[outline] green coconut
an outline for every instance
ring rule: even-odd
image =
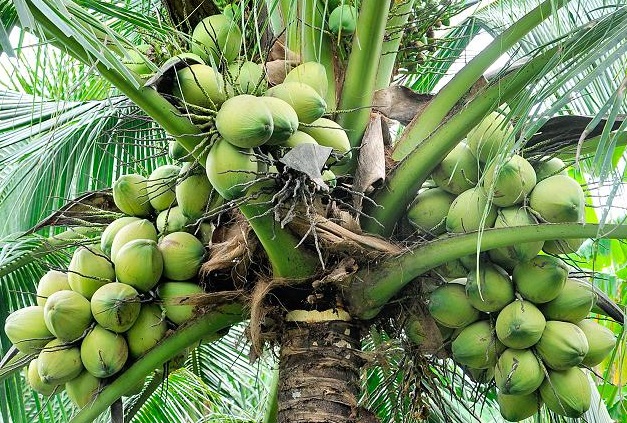
[[[203,289],[198,284],[187,282],[165,282],[160,284],[157,290],[157,295],[162,301],[162,306],[165,312],[167,318],[176,324],[181,324],[190,319],[194,316],[194,310],[195,306],[181,304],[181,301],[187,299],[191,296],[204,293]]]
[[[221,136],[227,141],[237,147],[244,148],[250,148],[257,147],[265,143],[269,139],[273,132],[273,119],[270,111],[263,100],[257,97],[247,94],[243,94],[228,99],[219,110],[215,119],[215,125]]]
[[[152,172],[147,181],[147,189],[150,203],[156,211],[162,211],[176,204],[175,188],[181,168],[175,165],[164,165],[157,168]]]
[[[179,177],[180,181],[177,185],[175,191],[178,206],[183,215],[192,220],[197,220],[205,213],[220,205],[217,200],[218,196],[208,179],[204,168],[198,164],[186,163],[181,169]],[[173,232],[176,230],[171,230],[168,232]]]
[[[239,53],[242,42],[242,33],[237,23],[223,14],[217,14],[205,18],[195,27],[192,34],[191,47],[191,51],[199,56],[207,63],[214,62],[217,66],[223,61],[229,63],[234,61]]]
[[[510,348],[521,349],[528,348],[536,344],[540,339],[543,333],[546,323],[545,317],[535,305],[528,301],[520,301],[516,300],[505,307],[499,312],[496,322],[496,333],[499,340],[505,345]]]
[[[480,264],[478,272],[475,267],[468,273],[467,280],[465,287],[467,296],[469,301],[474,308],[484,312],[496,312],[502,309],[509,304],[515,299],[514,286],[509,276],[504,270],[497,266],[488,262],[484,262]]]
[[[566,166],[564,162],[560,159],[556,157],[550,158],[544,158],[538,162],[533,165],[534,169],[536,173],[536,177],[538,182],[548,177],[553,176],[559,174],[563,175],[567,175]]]
[[[452,350],[453,358],[459,363],[477,369],[487,369],[496,365],[498,356],[505,348],[495,335],[494,328],[489,321],[482,320],[471,324],[461,330],[458,335],[452,343]]]
[[[90,301],[77,292],[69,290],[64,290],[56,292],[49,297],[44,308],[44,320],[47,327],[52,334],[62,341],[71,342],[80,338],[93,320],[91,312]]]
[[[333,34],[341,36],[347,36],[352,35],[355,31],[357,23],[357,19],[358,13],[356,8],[351,5],[345,4],[337,7],[330,13],[328,23],[329,29]]]
[[[332,189],[336,188],[337,184],[337,177],[334,172],[328,169],[327,169],[322,172],[321,177],[323,182],[331,189]]]
[[[126,333],[126,337],[130,356],[135,359],[143,355],[152,348],[165,336],[167,329],[167,324],[160,307],[155,304],[143,304],[139,314],[133,325]]]
[[[326,112],[326,102],[318,93],[315,89],[304,83],[296,82],[284,82],[273,87],[267,90],[265,96],[276,97],[286,101],[295,111],[301,123],[310,124],[320,117]]]
[[[483,227],[487,228],[492,227],[496,219],[497,214],[496,209],[489,201],[485,193],[481,187],[475,187],[461,193],[452,203],[446,219],[446,228],[448,232],[455,233],[471,232],[479,229]]]
[[[123,367],[128,357],[128,348],[124,336],[108,330],[97,324],[90,333],[84,339],[80,347],[81,359],[86,370],[94,376],[98,378],[107,378],[119,372]]]
[[[232,200],[243,196],[252,183],[258,178],[259,164],[253,153],[252,149],[241,149],[234,146],[225,140],[219,139],[211,148],[208,154],[205,167],[207,176],[212,185],[222,197],[228,200]]]
[[[196,276],[201,265],[205,252],[203,244],[197,238],[190,234],[185,232],[176,232],[163,237],[157,246],[163,257],[163,276],[168,279],[176,281],[184,281],[192,278]]]
[[[164,235],[174,232],[184,231],[189,219],[183,214],[183,213],[179,205],[174,207],[161,211],[157,217],[156,224],[159,234]]]
[[[494,379],[494,366],[486,369],[478,369],[467,367],[465,369],[467,375],[475,382],[481,384],[490,384]]]
[[[592,367],[601,363],[610,353],[616,345],[616,337],[612,331],[606,327],[599,324],[592,320],[582,320],[576,324],[584,333],[588,343],[589,349],[582,362],[582,365]]]
[[[256,62],[246,61],[241,63],[234,63],[227,67],[232,78],[232,84],[235,90],[239,94],[257,94],[266,90],[267,84],[265,77],[264,67]]]
[[[68,281],[72,290],[77,292],[89,299],[98,288],[113,281],[115,274],[112,263],[99,248],[93,247],[80,247],[74,252],[68,268]]]
[[[541,397],[548,409],[559,415],[573,418],[577,418],[584,414],[590,407],[591,401],[591,389],[589,380],[586,374],[580,369],[576,367],[572,367],[562,371],[549,371],[547,377],[541,386],[539,390]]]
[[[542,335],[535,348],[545,364],[553,370],[563,370],[581,364],[589,349],[589,346],[584,332],[576,325],[570,322],[554,321],[547,321],[546,326]]]
[[[517,350],[509,348],[504,351],[499,358],[495,368],[495,382],[497,387],[502,394],[513,395],[525,395],[530,394],[539,388],[544,379],[544,370],[540,361],[532,351],[528,349]]]
[[[505,116],[497,112],[493,112],[467,134],[467,143],[474,155],[482,162],[487,163],[491,161],[497,154],[510,151],[512,149],[514,142],[512,135],[514,131],[512,124],[507,120]]]
[[[101,379],[92,375],[89,371],[85,370],[79,376],[65,384],[66,391],[69,398],[77,407],[82,408],[91,403],[96,397],[99,391],[100,391]]]
[[[406,215],[409,222],[417,229],[422,232],[436,236],[443,234],[447,231],[445,225],[447,215],[451,205],[455,199],[455,195],[451,194],[440,188],[432,188],[419,193],[413,202],[409,207]]]
[[[40,306],[29,306],[15,311],[8,315],[5,321],[4,328],[5,334],[14,346],[21,352],[27,354],[36,354],[54,337],[45,324],[44,315],[44,307]]]
[[[297,82],[306,84],[315,89],[318,94],[323,98],[326,98],[328,90],[328,82],[326,68],[320,63],[313,61],[300,64],[287,73],[284,82]]]
[[[152,208],[149,202],[146,182],[146,178],[138,174],[127,174],[119,177],[115,182],[112,187],[114,203],[121,211],[128,215],[134,216],[145,217],[149,216],[152,212]]]
[[[125,244],[134,240],[140,239],[157,241],[157,231],[154,225],[151,221],[142,218],[141,220],[132,222],[126,225],[116,233],[111,244],[111,252],[110,256],[113,262],[116,262],[117,253]]]
[[[428,335],[423,326],[420,319],[416,315],[411,315],[407,320],[404,325],[404,331],[407,337],[414,345],[418,345],[422,344]]]
[[[306,133],[299,130],[295,131],[287,140],[282,143],[282,145],[289,148],[293,148],[301,144],[309,143],[313,144],[317,144],[316,140],[312,137]]]
[[[116,257],[115,264],[116,277],[119,282],[130,285],[141,292],[146,292],[153,288],[158,282],[163,272],[163,258],[154,240],[139,239],[128,242],[121,248]]]
[[[445,263],[433,269],[433,271],[442,277],[448,280],[460,278],[464,278],[468,275],[468,270],[464,267],[460,260],[456,259]]]
[[[503,263],[505,268],[512,270],[518,263],[530,260],[536,256],[541,250],[544,244],[543,240],[538,242],[521,243],[488,251],[490,256],[498,264]],[[494,224],[494,228],[499,228],[512,227],[537,224],[537,220],[526,208],[518,206],[497,209],[497,216]]]
[[[58,339],[54,339],[44,346],[38,357],[37,364],[37,369],[40,379],[45,383],[53,385],[59,385],[71,380],[78,376],[83,370],[79,347],[67,344]]]
[[[505,395],[501,393],[497,393],[497,400],[502,417],[506,420],[512,422],[518,422],[532,416],[538,412],[542,404],[542,402],[537,392],[525,395]]]
[[[453,194],[459,194],[476,186],[479,178],[479,163],[472,153],[469,147],[464,143],[460,143],[436,166],[432,172],[431,177],[438,186],[444,190]]]
[[[227,98],[227,87],[222,76],[218,70],[212,66],[201,64],[194,64],[179,70],[173,83],[172,94],[177,97],[190,104],[208,109],[217,110],[221,104],[225,102]],[[184,155],[190,154],[186,150]]]
[[[524,298],[537,304],[549,302],[557,297],[564,287],[568,274],[568,267],[561,259],[551,256],[539,255],[528,261],[519,263],[514,269],[512,274],[512,278],[515,284],[517,292]]]
[[[30,387],[37,392],[44,396],[48,397],[63,390],[63,388],[61,385],[48,383],[43,381],[40,377],[37,370],[38,364],[38,359],[36,358],[29,363],[26,373],[26,379]]]
[[[108,256],[111,257],[111,249],[115,235],[125,226],[130,223],[142,220],[136,217],[125,216],[117,219],[108,225],[103,232],[101,236],[101,242],[100,246],[102,251]]]
[[[71,290],[68,280],[68,277],[66,273],[54,270],[49,270],[39,281],[36,292],[37,298],[37,305],[44,307],[48,297],[55,292],[63,290]]]
[[[578,238],[576,239],[550,240],[544,242],[543,251],[548,254],[552,254],[557,255],[574,253],[579,249],[585,240],[585,239]]]
[[[265,97],[259,97],[265,104],[272,116],[273,124],[273,129],[272,134],[266,143],[268,145],[276,145],[281,144],[284,142],[298,130],[299,123],[298,116],[290,104],[280,98],[263,96]]]
[[[576,323],[582,320],[589,314],[597,299],[597,295],[592,288],[591,284],[581,280],[568,278],[565,283],[563,288],[556,298],[546,303],[540,305],[540,309],[547,319],[564,321]]]
[[[154,48],[149,44],[143,44],[138,46],[133,49],[127,49],[125,52],[126,56],[122,58],[122,62],[132,71],[140,75],[144,75],[153,73],[152,69],[151,69],[145,56],[150,54],[152,52],[154,55]]]
[[[94,294],[91,300],[91,310],[94,317],[98,324],[103,328],[118,333],[126,332],[133,325],[139,314],[141,306],[140,301],[139,294],[133,286],[124,283],[116,282],[104,286],[98,289]]]
[[[343,156],[339,163],[344,163],[350,159],[351,155],[351,144],[345,131],[339,124],[332,120],[325,118],[318,118],[309,125],[301,125],[299,129],[313,137],[318,144],[327,147],[331,147],[336,154]],[[332,164],[330,160],[334,160],[330,158],[327,164]]]
[[[576,222],[584,222],[584,216],[585,198],[583,190],[578,182],[566,175],[560,175],[558,174],[544,179],[538,183],[529,196],[529,206],[542,217],[545,221],[553,223]]]
[[[447,327],[456,328],[464,327],[479,319],[480,313],[471,304],[465,293],[465,286],[454,283],[450,283],[441,286],[434,290],[430,295],[428,303],[428,308],[430,313],[435,320],[442,325]]]
[[[492,193],[492,203],[500,207],[510,207],[521,203],[536,185],[536,175],[534,169],[528,161],[519,155],[513,155],[509,160],[503,163],[497,161],[493,161],[484,172],[484,178],[483,185],[486,193]]]
[[[169,157],[173,160],[178,161],[188,162],[192,160],[192,156],[188,150],[179,142],[175,140],[169,140],[168,143],[168,153]]]

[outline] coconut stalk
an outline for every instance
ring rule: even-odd
[[[512,47],[534,28],[550,16],[558,9],[564,5],[567,0],[545,0],[544,2],[529,12],[497,37],[480,53],[461,69],[427,106],[417,118],[413,120],[403,133],[392,154],[392,158],[399,161],[406,157],[410,153],[435,130],[445,117],[462,98],[489,67],[503,54]]]
[[[445,239],[439,239],[417,246],[405,254],[380,261],[377,269],[363,269],[355,273],[346,283],[345,296],[348,302],[351,316],[362,319],[370,319],[376,316],[383,306],[413,279],[442,264],[468,255],[497,248],[542,240],[559,239],[592,238],[596,237],[622,239],[627,237],[627,225],[607,225],[571,223],[561,223],[559,224],[544,224],[499,228],[492,228],[466,234],[451,236]]]
[[[174,357],[182,350],[206,337],[243,320],[244,318],[242,305],[238,303],[232,303],[223,306],[216,310],[203,315],[188,323],[164,339],[141,358],[136,361],[125,371],[117,376],[114,381],[103,389],[89,406],[82,409],[72,418],[73,423],[89,423],[95,420],[109,406],[128,391],[129,386],[134,385],[139,380],[149,375],[157,368]]]

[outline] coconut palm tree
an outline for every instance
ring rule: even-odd
[[[604,274],[620,279],[626,228],[613,206],[622,180],[624,135],[623,104],[627,7],[600,2],[497,2],[448,28],[450,18],[469,9],[463,2],[287,0],[222,2],[129,0],[113,4],[90,0],[0,0],[0,44],[6,53],[35,51],[31,67],[12,69],[0,105],[0,215],[2,219],[0,268],[3,322],[11,311],[33,304],[37,281],[47,269],[66,269],[75,246],[97,242],[104,227],[121,214],[109,192],[114,180],[126,173],[149,175],[154,168],[172,161],[167,149],[175,142],[184,148],[183,155],[204,165],[216,142],[213,111],[174,100],[177,73],[189,63],[165,60],[190,49],[192,30],[207,16],[224,11],[245,36],[237,51],[241,58],[265,62],[270,85],[280,83],[287,69],[300,62],[320,62],[326,71],[326,113],[345,129],[352,151],[331,158],[337,186],[332,190],[321,178],[329,152],[319,148],[296,148],[278,161],[257,151],[257,158],[279,170],[256,175],[265,183],[205,214],[203,219],[218,227],[201,275],[206,293],[186,300],[196,307],[194,319],[171,331],[159,344],[106,384],[88,406],[75,413],[65,394],[43,400],[25,386],[19,371],[33,356],[16,356],[4,331],[0,337],[4,356],[0,370],[6,401],[0,405],[3,421],[129,419],[137,421],[468,421],[499,418],[494,388],[451,361],[450,345],[427,310],[428,294],[444,281],[445,267],[464,257],[471,273],[489,250],[544,240],[590,239],[577,253],[560,254],[566,263],[593,281],[604,301],[598,311],[619,320],[625,317],[606,297],[619,298],[615,282],[599,282]],[[587,193],[586,221],[489,228],[487,207],[481,208],[479,228],[435,237],[433,231],[409,227],[405,213],[436,168],[484,119],[496,110],[515,124],[496,152],[495,163],[503,164],[515,151],[539,163],[544,157],[560,157]],[[494,39],[433,95],[429,94],[476,34],[486,29]],[[330,13],[340,3],[357,5],[354,32],[348,15],[344,34],[330,31]],[[621,415],[616,389],[609,395],[614,368],[606,365],[600,392],[613,414]],[[11,47],[7,34],[15,27],[36,35],[39,48]],[[608,412],[594,400],[588,421],[603,421]],[[143,391],[120,403],[130,387],[147,376]],[[505,65],[491,73],[486,70],[506,53]],[[390,121],[400,122],[398,136],[388,137]],[[232,79],[219,57],[211,63]],[[495,185],[485,184],[489,196],[494,196]],[[541,416],[556,417],[543,409]]]

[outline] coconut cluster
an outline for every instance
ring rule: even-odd
[[[147,178],[137,174],[122,175],[114,184],[113,193],[115,204],[128,215],[111,222],[102,233],[100,245],[87,245],[76,248],[66,272],[51,270],[42,277],[37,288],[37,304],[12,312],[5,322],[5,333],[20,352],[36,357],[30,362],[26,375],[31,388],[47,396],[66,390],[71,400],[81,408],[91,401],[100,389],[131,363],[145,354],[164,338],[169,327],[180,325],[193,316],[194,306],[180,303],[181,298],[204,292],[195,280],[205,255],[204,242],[185,230],[198,227],[197,218],[216,203],[211,200],[212,188],[204,172],[195,170],[190,163],[181,167],[170,165],[160,166]],[[131,396],[143,387],[142,380],[126,394]]]
[[[519,244],[492,250],[479,256],[474,254],[435,269],[450,282],[433,289],[428,300],[429,312],[442,330],[443,337],[448,340],[452,357],[475,381],[496,385],[501,413],[507,421],[520,421],[538,412],[543,403],[554,413],[568,417],[579,417],[589,408],[591,399],[588,377],[581,367],[591,367],[600,363],[614,348],[617,339],[610,330],[588,318],[597,298],[589,282],[569,277],[569,267],[556,255],[576,251],[582,240],[554,240]],[[465,142],[458,145],[433,171],[431,186],[419,193],[407,214],[408,220],[424,234],[434,237],[449,233],[462,233],[490,227],[512,227],[539,223],[584,222],[584,193],[578,183],[566,174],[564,163],[557,159],[546,159],[532,164],[520,155],[502,156],[502,152],[513,149],[512,125],[500,114],[494,113],[472,130]]]

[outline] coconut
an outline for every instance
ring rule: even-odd
[[[507,271],[510,275],[514,268],[519,262],[519,261],[513,259],[502,249],[494,249],[487,252],[490,261],[496,264]]]
[[[453,358],[459,363],[477,369],[484,369],[496,366],[498,356],[505,348],[495,335],[493,326],[487,321],[483,320],[471,324],[461,330],[459,334],[452,343],[452,350]]]
[[[544,370],[540,361],[531,350],[527,349],[519,350],[510,348],[505,350],[499,358],[495,368],[495,379],[496,385],[502,394],[513,395],[525,395],[530,394],[539,388],[544,378]]]
[[[553,223],[574,222],[584,222],[584,214],[585,198],[583,190],[578,182],[566,175],[562,175],[558,174],[544,179],[538,183],[529,196],[529,201],[530,207],[542,217],[545,221]]]
[[[273,122],[272,115],[264,101],[257,97],[247,94],[243,94],[228,99],[219,110],[215,119],[215,125],[221,136],[227,141],[237,147],[244,148],[250,148],[257,147],[265,143],[269,139],[273,132]]]
[[[68,396],[70,399],[77,407],[82,408],[91,403],[96,397],[100,389],[101,379],[94,376],[85,369],[79,376],[65,384],[65,388]]]
[[[560,159],[556,157],[551,158],[544,158],[538,162],[533,165],[534,169],[536,173],[536,177],[538,182],[548,177],[553,176],[559,174],[563,175],[567,175],[566,166],[564,162]]]
[[[176,232],[166,236],[159,242],[158,247],[163,256],[163,274],[165,278],[177,281],[182,281],[190,279],[196,276],[201,265],[205,252],[203,244],[191,234],[183,232]]]
[[[545,241],[543,248],[543,251],[548,254],[560,255],[561,254],[568,254],[576,252],[586,239],[576,239],[552,240]]]
[[[58,339],[54,339],[44,346],[38,357],[37,364],[37,369],[40,379],[45,383],[53,385],[59,385],[73,379],[79,375],[83,369],[83,365],[81,361],[80,351],[78,347],[67,344]]]
[[[350,151],[351,145],[345,130],[339,124],[332,120],[324,118],[318,118],[309,125],[301,125],[300,130],[310,135],[320,145],[333,148],[333,151],[337,154],[344,156],[340,162],[343,163],[350,159],[351,155]],[[326,164],[331,164],[331,158]]]
[[[176,198],[174,189],[176,185],[177,179],[181,169],[179,166],[173,165],[164,165],[157,168],[152,172],[147,181],[147,189],[150,203],[155,210],[160,211],[164,210],[176,204]]]
[[[488,163],[500,152],[507,152],[512,149],[514,142],[512,135],[514,131],[512,124],[504,116],[497,112],[493,112],[485,118],[474,128],[468,134],[467,139],[467,143],[473,153],[481,162]]]
[[[113,375],[120,371],[126,362],[128,355],[128,348],[125,338],[121,335],[107,330],[100,325],[96,325],[90,333],[84,339],[80,347],[81,359],[86,370],[94,376],[100,378],[105,378]]]
[[[167,318],[176,324],[181,324],[190,319],[194,316],[194,310],[195,306],[191,305],[182,305],[179,301],[187,299],[195,294],[201,294],[205,291],[195,283],[183,282],[165,282],[160,284],[157,290],[157,295],[162,301],[162,306],[165,312]]]
[[[176,78],[172,90],[172,94],[177,97],[190,104],[208,109],[217,110],[222,103],[227,99],[227,88],[223,78],[216,68],[208,65],[200,64],[194,64],[179,70],[176,74]],[[190,154],[185,151],[184,155]]]
[[[467,367],[463,370],[465,370],[467,375],[475,382],[481,384],[489,384],[493,381],[494,377],[494,366],[486,369],[478,369]]]
[[[204,168],[197,164],[187,163],[181,167],[180,180],[175,189],[175,192],[178,206],[183,215],[192,220],[199,219],[206,212],[211,210],[219,205],[218,196],[208,179]],[[173,229],[168,232],[174,232]]]
[[[355,31],[357,23],[357,17],[358,13],[356,8],[351,5],[346,4],[338,6],[334,9],[329,16],[328,25],[329,25],[329,29],[333,34],[341,36],[347,36],[352,35]]]
[[[146,178],[138,174],[127,174],[119,177],[115,182],[112,187],[114,203],[121,211],[128,215],[144,217],[151,215],[152,209],[148,199],[146,184]]]
[[[529,194],[536,184],[536,177],[534,169],[528,161],[517,155],[513,155],[509,160],[503,163],[497,161],[493,161],[484,172],[484,177],[483,186],[487,194],[492,193],[492,203],[500,207],[508,207],[522,203],[526,196]]]
[[[263,66],[254,62],[248,61],[240,63],[234,63],[227,67],[232,78],[232,84],[235,90],[239,94],[257,94],[266,90],[267,84],[265,78],[265,72]]]
[[[322,172],[321,177],[323,182],[327,184],[330,189],[332,189],[336,188],[337,184],[337,177],[334,172],[328,169]]]
[[[491,259],[494,255],[498,262],[504,261],[507,267],[513,268],[517,263],[530,260],[536,256],[541,250],[544,243],[542,240],[536,242],[522,243],[506,247],[496,249],[489,252]],[[537,220],[526,208],[517,206],[498,209],[497,213],[497,217],[494,224],[495,228],[513,227],[517,226],[537,224]]]
[[[446,229],[445,225],[446,217],[451,205],[456,197],[440,188],[432,188],[419,193],[413,202],[409,207],[406,216],[410,223],[417,229],[422,232],[437,236],[445,233]]]
[[[548,409],[559,415],[574,418],[578,418],[589,409],[591,401],[591,390],[590,383],[586,374],[580,369],[576,367],[572,367],[562,371],[549,371],[547,377],[541,386],[539,390],[541,397]]]
[[[206,63],[214,63],[218,66],[223,60],[228,63],[233,62],[238,55],[242,41],[242,34],[236,22],[222,14],[217,14],[205,18],[195,27],[192,34],[191,49],[192,53],[199,55]]]
[[[407,337],[413,344],[418,345],[422,344],[427,337],[427,333],[424,328],[420,320],[417,316],[411,315],[407,320],[404,325],[404,331]]]
[[[263,96],[258,98],[266,104],[266,106],[272,115],[273,127],[272,135],[266,143],[268,145],[276,145],[284,142],[297,131],[299,123],[298,120],[298,116],[290,104],[280,98]]]
[[[4,326],[4,330],[6,335],[13,345],[21,352],[27,354],[35,354],[54,337],[45,324],[44,315],[44,307],[40,306],[29,306],[15,311],[7,316]]]
[[[456,233],[469,232],[484,228],[492,227],[497,216],[496,209],[489,201],[482,188],[475,187],[461,193],[452,203],[446,219],[446,228],[448,232]]]
[[[63,290],[71,290],[68,280],[68,277],[66,273],[54,270],[50,270],[40,279],[36,290],[37,300],[37,306],[45,306],[48,297],[55,292]]]
[[[161,211],[157,217],[156,223],[159,234],[164,235],[174,232],[184,231],[188,221],[187,217],[183,213],[179,205],[174,207]]]
[[[268,89],[265,95],[279,98],[287,102],[295,110],[300,122],[310,124],[323,115],[326,110],[326,104],[324,99],[317,93],[315,89],[306,84],[298,82],[285,82]]]
[[[220,139],[210,148],[207,158],[205,167],[207,176],[211,184],[218,192],[223,197],[228,200],[232,200],[243,196],[252,183],[258,178],[259,166],[257,159],[254,157],[252,149],[240,149],[234,146],[225,140]]]
[[[152,52],[154,55],[154,48],[149,44],[143,44],[138,46],[133,49],[129,49],[125,51],[126,55],[121,61],[132,71],[140,75],[144,75],[152,73],[152,71],[147,62],[145,56]]]
[[[284,82],[296,82],[303,83],[315,89],[318,94],[323,98],[326,98],[328,90],[328,82],[326,70],[323,64],[313,61],[309,61],[301,64],[292,69],[285,77]]]
[[[182,144],[175,140],[169,140],[168,143],[168,154],[171,159],[176,161],[180,161],[187,162],[192,160],[192,156],[190,153]]]
[[[611,330],[591,320],[584,320],[577,323],[577,325],[583,332],[587,340],[589,348],[587,353],[583,359],[582,364],[589,367],[595,366],[601,363],[610,353],[616,344],[616,337]]]
[[[430,294],[428,304],[429,312],[437,322],[444,326],[454,328],[461,328],[479,319],[479,311],[472,306],[465,293],[465,286],[458,284],[453,284],[449,283],[439,287]]]
[[[576,323],[582,320],[589,314],[597,300],[597,295],[592,288],[591,284],[581,280],[568,278],[565,283],[563,288],[556,298],[546,303],[540,305],[540,309],[547,319],[564,321]]]
[[[135,288],[124,283],[115,282],[104,286],[97,290],[94,294],[91,301],[91,310],[94,317],[98,324],[103,328],[114,332],[121,333],[126,331],[133,325],[139,314],[141,306],[138,292]]]
[[[295,131],[287,140],[282,143],[282,145],[289,148],[293,148],[301,144],[309,143],[313,144],[317,144],[316,140],[312,137],[306,133],[299,130]]]
[[[117,233],[125,226],[130,223],[142,220],[136,217],[125,216],[118,219],[109,224],[103,232],[101,236],[101,242],[100,246],[102,251],[108,256],[111,257],[111,249],[114,238]]]
[[[479,272],[475,267],[470,271],[467,277],[467,282],[465,286],[466,294],[471,305],[478,310],[485,312],[497,312],[513,301],[514,301],[514,286],[507,273],[499,267],[488,262],[482,262],[479,267]]]
[[[445,263],[433,269],[433,271],[442,277],[448,280],[460,278],[464,278],[464,280],[468,273],[468,270],[464,267],[460,260],[456,259]]]
[[[542,404],[542,402],[537,392],[525,395],[506,395],[499,393],[497,395],[497,400],[502,417],[506,420],[512,422],[518,422],[532,416],[538,412]]]
[[[512,274],[512,278],[516,286],[516,290],[524,298],[537,304],[541,303],[545,303],[556,298],[562,290],[565,284],[568,274],[568,267],[561,259],[550,256],[539,255],[528,261],[519,263],[514,269]]]
[[[125,244],[120,250],[116,257],[115,265],[116,277],[119,282],[129,285],[142,292],[146,292],[153,288],[158,282],[163,272],[163,258],[157,246],[156,242],[152,240],[138,239]]]
[[[153,223],[145,219],[141,219],[141,220],[129,223],[119,230],[117,234],[114,237],[111,246],[111,252],[110,256],[113,262],[116,262],[117,253],[125,244],[134,240],[140,239],[157,241],[157,232]]]
[[[86,298],[90,299],[92,295],[97,289],[105,284],[112,282],[115,276],[113,265],[100,249],[95,247],[79,247],[74,253],[68,268],[68,281],[72,290],[78,292]]]
[[[432,172],[431,177],[438,186],[444,190],[453,194],[459,194],[476,186],[478,181],[479,173],[479,166],[477,160],[472,153],[469,147],[465,143],[460,143],[454,147],[452,151],[436,166]]]
[[[44,308],[44,320],[47,327],[54,336],[63,341],[67,342],[71,342],[80,338],[93,320],[91,312],[90,301],[77,292],[69,290],[62,290],[55,293],[50,296]]]
[[[585,334],[577,325],[568,322],[554,321],[547,321],[545,329],[535,348],[545,364],[553,370],[563,370],[580,364],[588,352],[589,346]]]
[[[154,347],[165,335],[167,330],[167,325],[161,309],[157,304],[143,304],[139,314],[133,325],[126,333],[126,337],[130,356],[133,358],[138,358]]]
[[[499,313],[496,322],[496,333],[500,341],[509,348],[521,349],[528,348],[536,344],[540,340],[546,324],[545,318],[535,305],[530,302],[517,300],[504,307]]]
[[[26,379],[30,387],[37,392],[44,396],[48,397],[63,390],[63,388],[61,385],[48,383],[43,381],[40,377],[37,370],[38,364],[38,359],[36,358],[29,363],[26,373]]]

